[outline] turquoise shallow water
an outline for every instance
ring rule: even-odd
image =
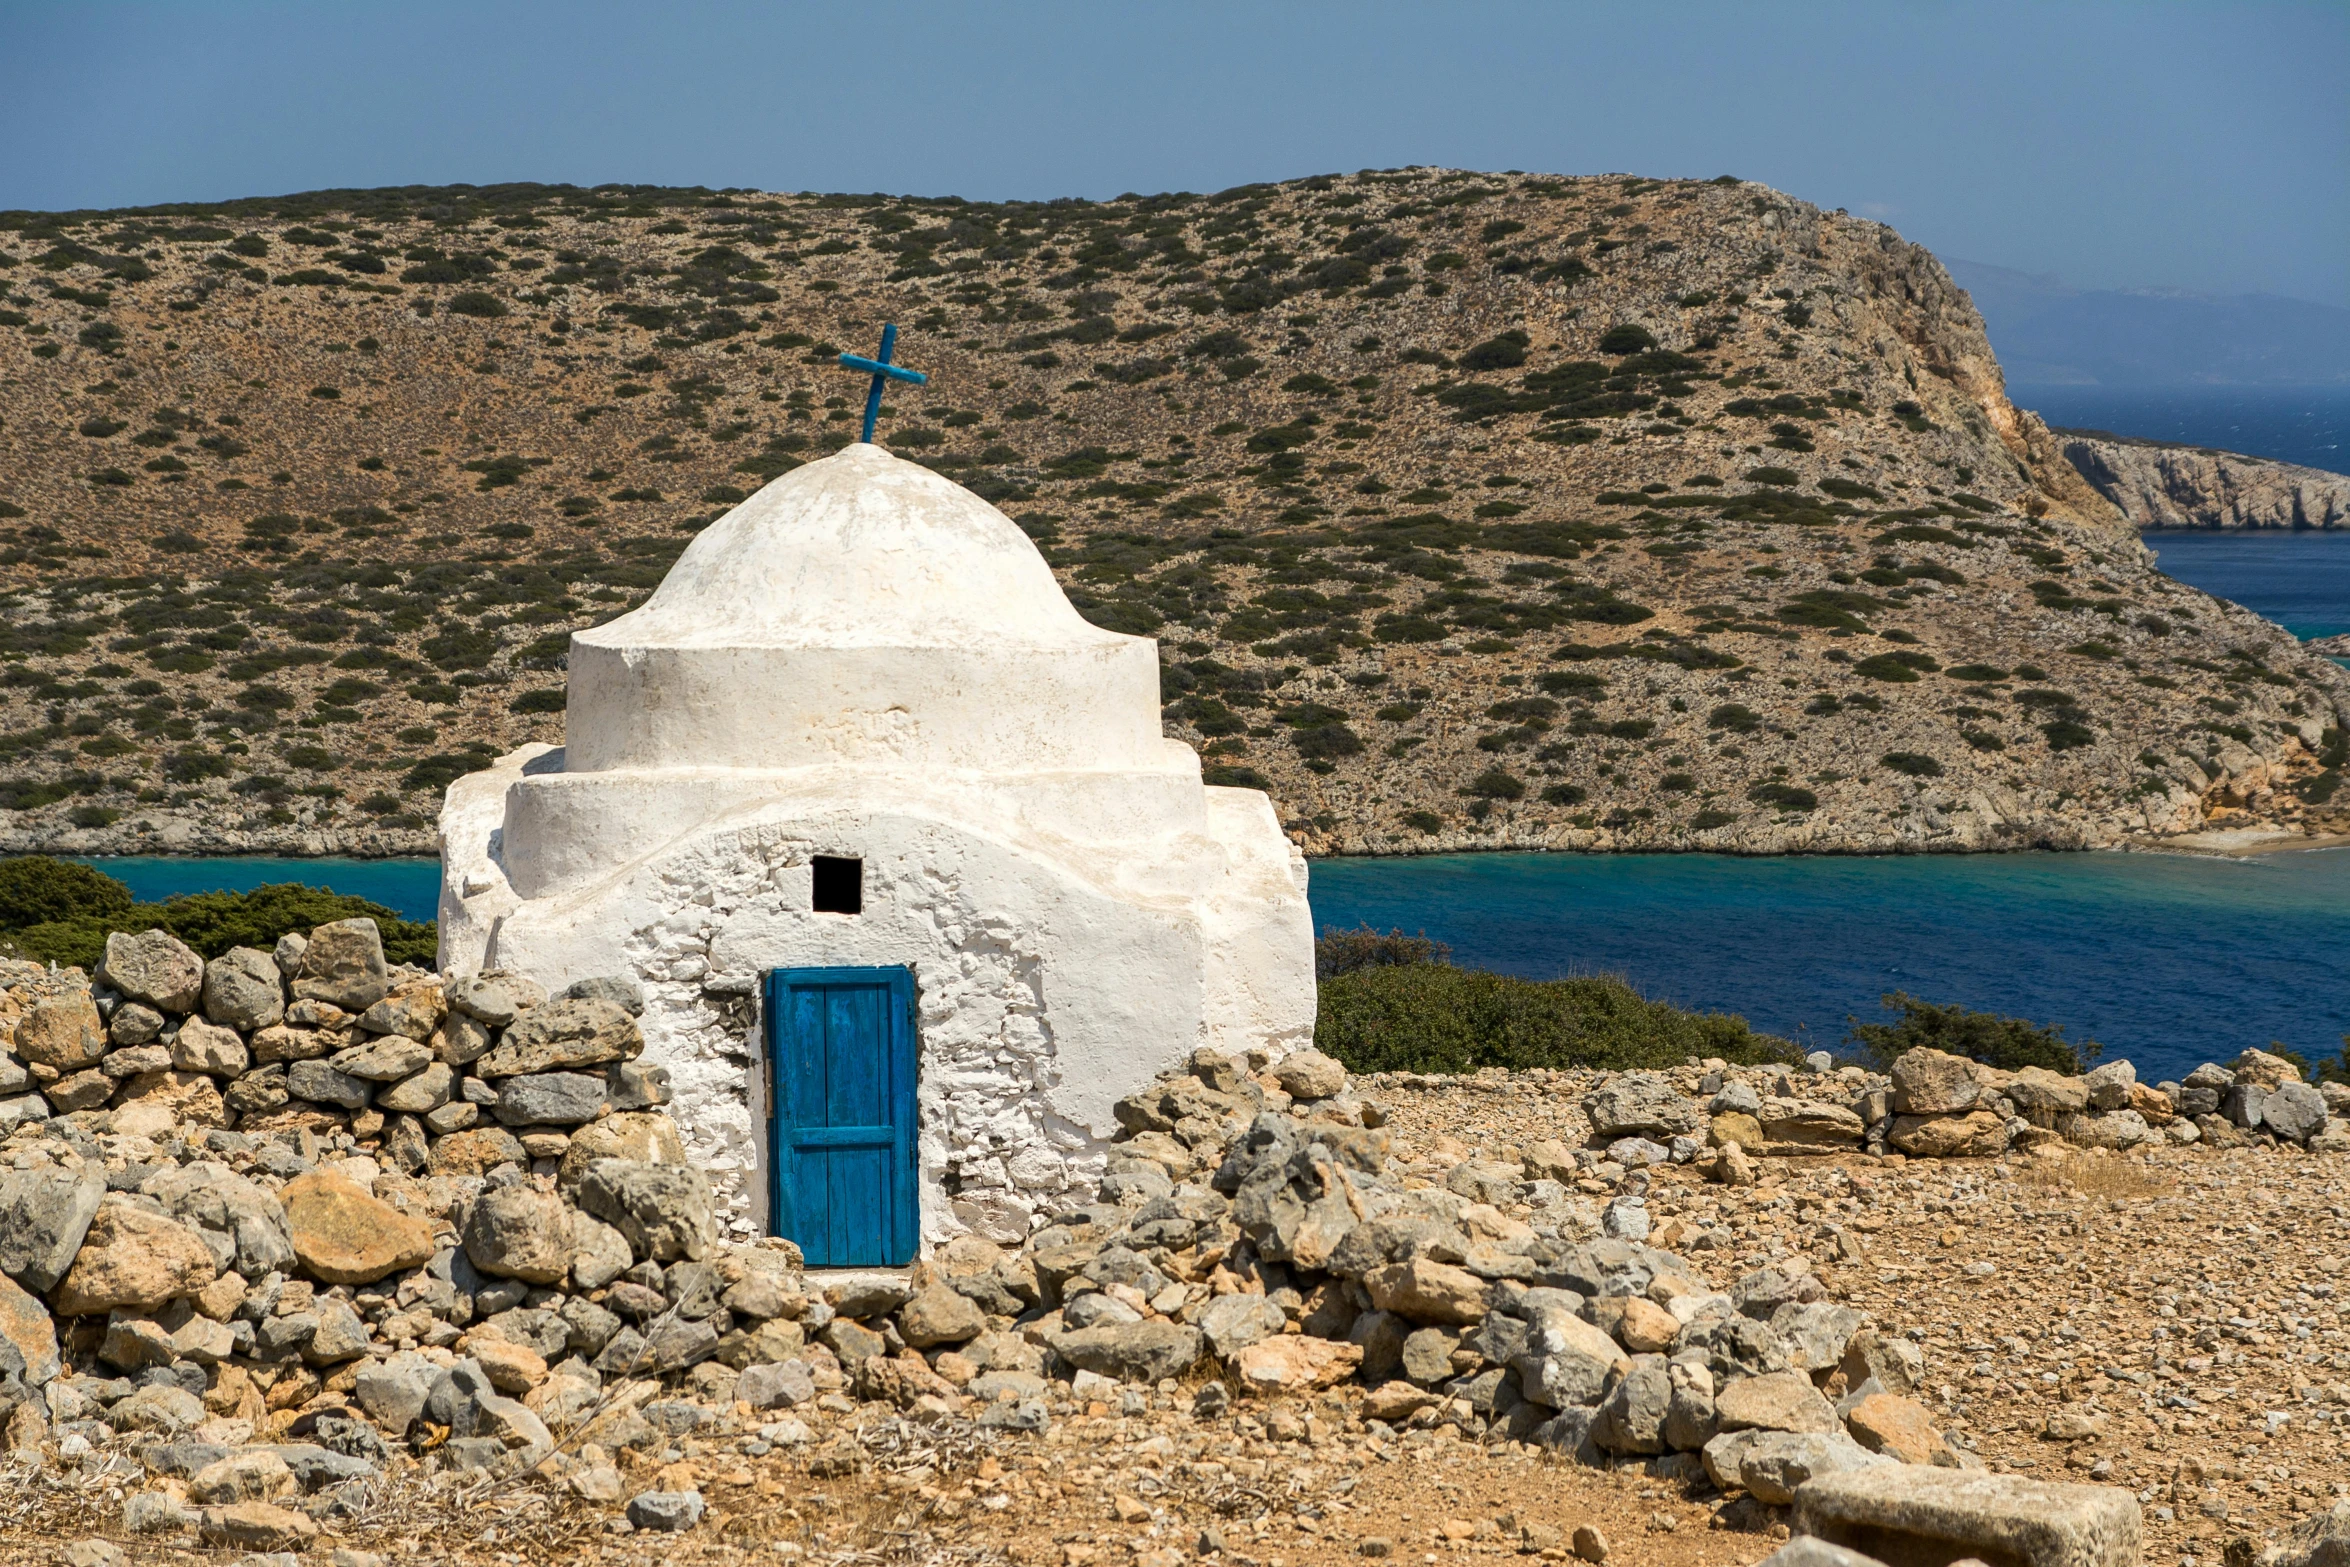
[[[2066,1025],[2070,1038],[2095,1038],[2158,1077],[2278,1039],[2312,1057],[2336,1051],[2350,1025],[2350,988],[2340,976],[2350,945],[2350,849],[2234,860],[2154,855],[2044,855],[1757,859],[1699,856],[1494,855],[1316,862],[1311,894],[1318,929],[1362,924],[1424,932],[1452,944],[1457,962],[1535,977],[1621,972],[1647,993],[1682,1005],[1742,1013],[1760,1028],[1833,1049],[1852,1015],[1875,1016],[1878,996],[1891,989]],[[110,859],[93,861],[146,898],[294,880],[370,897],[412,918],[432,918],[438,883],[437,861]]]
[[[1743,1014],[1756,1026],[1818,1048],[1837,1048],[1851,1016],[1875,1019],[1879,995],[1894,990],[2064,1025],[2070,1039],[2094,1038],[2156,1078],[2277,1039],[2313,1058],[2337,1052],[2350,1025],[2350,990],[2340,972],[2350,945],[2350,849],[2229,860],[2171,855],[2047,854],[1884,858],[1508,855],[1318,861],[1313,868],[1313,903],[1318,926],[1400,928],[1449,942],[1456,962],[1532,977],[1614,971],[1654,998]]]
[[[99,857],[82,860],[125,883],[140,901],[158,901],[181,894],[212,891],[244,891],[266,884],[292,882],[368,898],[411,920],[436,919],[440,871],[437,859],[358,860],[354,859],[286,859],[255,857],[188,858],[172,857]]]

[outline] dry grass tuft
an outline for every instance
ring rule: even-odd
[[[2074,1196],[2090,1200],[2129,1203],[2153,1201],[2175,1194],[2176,1178],[2133,1158],[2101,1149],[2065,1150],[2057,1156],[2034,1158],[2018,1174],[2019,1183],[2051,1196]]]

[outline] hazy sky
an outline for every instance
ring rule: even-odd
[[[371,185],[522,180],[722,185],[1026,198],[1223,187],[1247,181],[1405,164],[1756,178],[1818,203],[1879,217],[1945,254],[2062,275],[2073,284],[2275,292],[2350,306],[2350,5],[2233,3],[1575,4],[985,3],[751,4],[413,0],[389,5],[0,0],[0,209],[110,206]]]

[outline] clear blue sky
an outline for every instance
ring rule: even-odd
[[[1404,163],[1759,179],[1810,200],[1880,217],[1942,253],[2060,275],[2075,284],[2272,292],[2350,306],[2350,4],[1863,3],[1859,4],[1259,3],[612,3],[608,0],[414,0],[396,5],[0,0],[0,208],[109,206],[396,183],[618,181],[1027,198],[1183,189]]]

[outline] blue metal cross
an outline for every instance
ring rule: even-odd
[[[884,324],[878,356],[871,359],[843,352],[839,356],[839,363],[843,368],[869,373],[872,377],[865,408],[862,440],[869,444],[873,442],[885,381],[894,380],[920,385],[926,384],[926,374],[890,363],[898,330],[894,324]]]

